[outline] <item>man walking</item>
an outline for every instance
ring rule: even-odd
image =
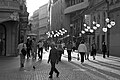
[[[103,42],[102,47],[103,58],[105,58],[105,55],[107,51],[107,48],[105,42]]]
[[[38,46],[38,55],[39,59],[41,59],[42,61],[43,51],[43,41],[39,41]]]
[[[59,76],[59,72],[55,67],[56,62],[58,65],[58,53],[57,48],[56,50],[54,43],[53,45],[52,43],[50,52],[48,62],[49,63],[50,61],[51,65],[51,69],[49,73],[50,76],[48,77],[51,78],[53,77],[53,70],[56,74],[56,78],[57,77]]]

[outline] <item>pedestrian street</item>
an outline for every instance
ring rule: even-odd
[[[62,57],[62,61],[55,67],[59,70],[60,73],[59,78],[57,78],[55,72],[52,80],[120,80],[120,61],[119,57],[115,57],[111,56],[108,58],[102,58],[102,55],[98,54],[97,53],[96,60],[93,60],[91,56],[90,57],[90,61],[86,60],[85,61],[82,65],[80,62],[80,60],[78,61],[76,57],[76,53],[73,52],[72,55],[73,57],[71,62],[68,62],[67,55],[66,51]],[[41,61],[37,61],[39,60],[34,61],[30,59],[31,60],[26,60],[26,66],[24,70],[20,70],[19,67],[19,57],[18,57],[14,59],[13,58],[9,58],[8,61],[4,59],[0,61],[1,66],[0,69],[1,69],[0,74],[0,80],[51,80],[47,77],[49,77],[50,66],[50,62],[49,64],[47,63],[48,57],[49,52],[44,52],[43,56],[43,60]],[[33,64],[36,68],[34,71],[33,66]],[[6,62],[8,63],[3,63]],[[9,67],[4,67],[7,66]],[[11,66],[10,64],[11,62]]]

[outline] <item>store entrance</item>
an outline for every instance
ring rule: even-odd
[[[5,50],[5,44],[6,40],[5,33],[5,26],[2,24],[0,24],[0,56],[5,56],[6,55]]]

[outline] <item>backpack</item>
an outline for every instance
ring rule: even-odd
[[[23,45],[23,49],[22,47],[21,53],[25,56],[26,56],[27,52],[25,48],[24,47],[24,43]]]

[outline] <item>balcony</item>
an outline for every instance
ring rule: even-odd
[[[0,10],[6,10],[10,9],[11,10],[20,10],[20,7],[18,6],[20,6],[18,2],[14,1],[0,1]]]
[[[85,1],[75,5],[68,7],[64,10],[64,14],[66,14],[79,10],[83,9],[89,6],[89,4],[88,0],[85,0]]]

